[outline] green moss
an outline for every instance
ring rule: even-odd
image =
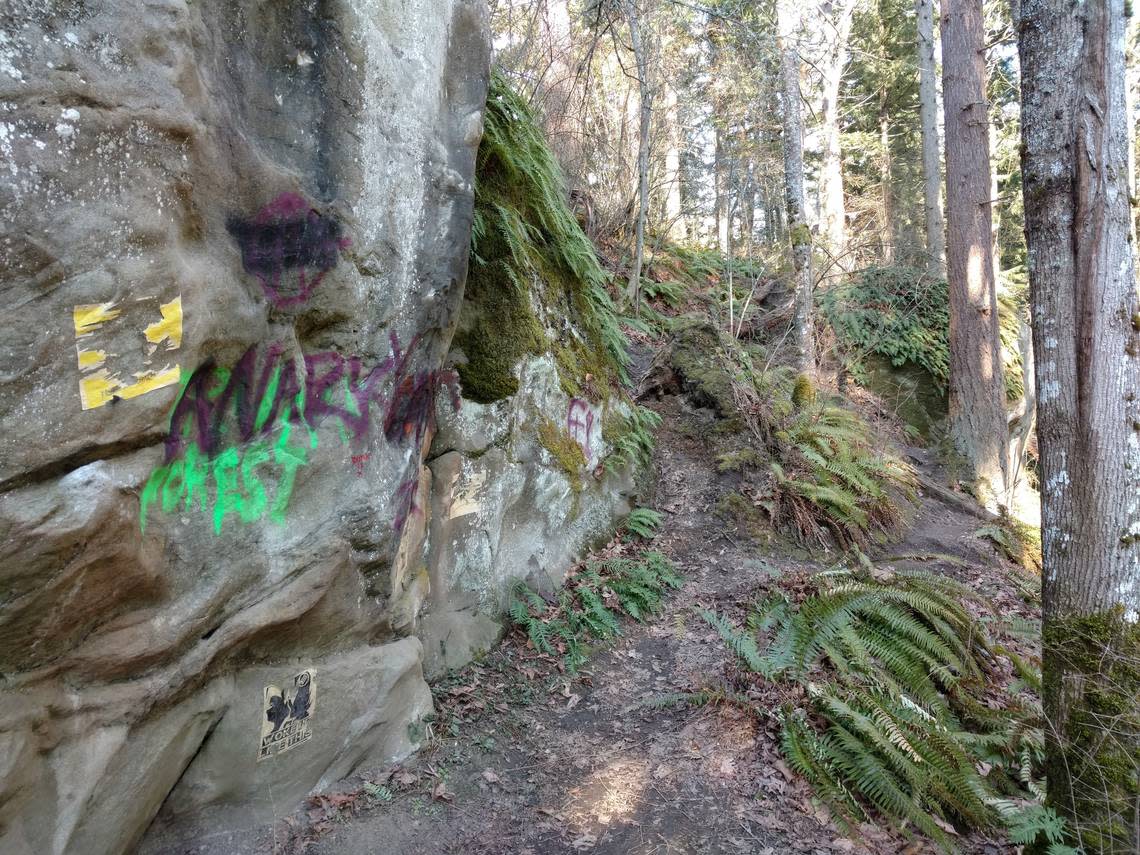
[[[708,321],[690,321],[679,325],[676,331],[671,353],[671,365],[681,378],[686,392],[695,405],[711,407],[720,417],[731,417],[736,411],[732,390],[731,378],[718,356],[720,349],[719,331]]]
[[[585,398],[596,404],[607,399],[613,376],[613,372],[601,349],[567,333],[563,340],[554,343],[552,350],[558,370],[561,388],[570,398]]]
[[[551,455],[569,479],[575,494],[583,489],[581,473],[587,465],[585,455],[577,441],[547,418],[540,423],[538,433],[540,443]]]
[[[549,350],[545,327],[576,327],[583,335],[570,343],[571,332],[563,332],[562,354],[554,347],[565,389],[572,394],[587,391],[587,374],[604,389],[615,374],[622,378],[628,358],[617,315],[607,289],[609,277],[570,208],[564,178],[527,104],[512,90],[502,74],[493,73],[487,105],[484,136],[477,156],[471,263],[455,339],[468,361],[458,368],[465,396],[484,403],[507,397],[518,390],[514,372],[521,358]]]
[[[816,389],[814,384],[810,377],[805,374],[800,374],[795,379],[792,394],[792,401],[796,409],[803,409],[815,403],[817,395]]]
[[[467,362],[457,366],[464,397],[482,403],[489,403],[512,395],[519,389],[515,369],[522,357],[545,352],[546,336],[531,307],[528,294],[517,285],[503,255],[499,254],[493,261],[473,265],[468,278],[459,325],[453,342],[464,352]]]
[[[740,472],[761,467],[766,462],[761,454],[752,449],[745,449],[740,451],[728,452],[717,457],[717,469],[718,473],[735,472]]]
[[[756,521],[759,517],[759,513],[756,507],[742,494],[738,492],[730,492],[719,499],[714,508],[714,513],[722,518],[746,521]]]
[[[802,246],[806,245],[810,246],[812,242],[811,229],[805,224],[800,224],[789,229],[789,236],[790,242],[793,247]]]
[[[1045,711],[1057,738],[1046,772],[1051,781],[1049,802],[1060,815],[1069,818],[1083,849],[1089,852],[1133,852],[1140,843],[1134,819],[1140,797],[1140,623],[1128,620],[1122,606],[1099,613],[1048,619],[1043,630]]]

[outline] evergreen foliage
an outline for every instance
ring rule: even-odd
[[[949,381],[949,300],[947,282],[918,269],[897,266],[867,268],[849,282],[821,293],[819,301],[821,311],[834,330],[847,355],[848,366],[858,379],[862,370],[860,360],[863,354],[876,353],[888,359],[897,367],[909,362],[924,368],[944,393]],[[1022,297],[1004,293],[998,295],[1007,399],[1016,400],[1023,395],[1022,359],[1018,345],[1019,319],[1024,309]]]
[[[821,540],[825,529],[843,546],[867,543],[868,536],[889,534],[901,521],[900,513],[889,492],[892,486],[909,490],[914,487],[913,470],[900,459],[877,446],[866,424],[853,412],[831,403],[814,401],[796,412],[775,435],[781,446],[782,463],[771,463],[771,471],[775,479],[772,503],[773,518],[791,523],[804,539]]]
[[[624,524],[626,531],[635,536],[650,540],[655,536],[662,521],[662,515],[657,511],[647,508],[640,507],[632,510],[627,517]]]
[[[586,660],[586,645],[590,639],[606,639],[621,634],[621,614],[640,622],[658,611],[668,590],[678,588],[684,583],[671,562],[658,552],[648,551],[637,558],[617,557],[590,561],[569,578],[565,586],[550,603],[520,580],[511,589],[508,612],[513,623],[526,634],[532,646],[541,653],[562,657],[568,670],[574,672]]]
[[[645,407],[634,405],[627,414],[615,417],[602,426],[604,439],[612,445],[613,449],[606,459],[607,470],[616,471],[631,466],[640,468],[649,464],[655,444],[654,432],[661,424],[661,417],[653,411]]]
[[[723,351],[724,369],[732,377],[731,392],[735,407],[761,445],[770,453],[768,484],[758,492],[758,502],[777,525],[791,528],[803,541],[825,544],[828,533],[840,546],[864,545],[872,538],[889,534],[901,521],[896,494],[913,491],[914,477],[911,467],[877,443],[866,423],[855,413],[822,394],[807,379],[786,368],[757,369],[748,349],[730,346]]]
[[[1043,750],[1039,705],[1011,697],[1006,708],[997,711],[984,701],[987,669],[997,649],[963,604],[977,598],[970,589],[946,577],[920,571],[878,570],[865,561],[860,569],[839,568],[818,575],[807,595],[774,594],[752,611],[743,629],[712,611],[700,612],[747,669],[777,683],[801,686],[810,702],[810,714],[788,705],[777,714],[782,724],[781,748],[791,766],[805,777],[845,823],[853,825],[866,819],[871,809],[925,834],[947,849],[953,848],[949,828],[989,828],[1001,822],[1001,797],[1034,795],[1041,785],[1033,776]],[[980,762],[990,765],[986,778],[977,770]]]

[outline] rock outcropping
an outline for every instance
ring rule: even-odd
[[[596,325],[559,306],[550,282],[533,276],[524,294],[527,345],[493,357],[494,396],[479,381],[480,347],[511,327],[475,293],[464,296],[489,63],[487,15],[482,0],[321,0],[267,4],[245,0],[74,3],[15,0],[0,14],[0,279],[7,299],[0,331],[0,852],[116,854],[143,842],[144,851],[266,822],[362,765],[387,763],[414,750],[432,699],[423,675],[461,664],[502,633],[499,616],[514,578],[555,585],[586,544],[606,534],[625,505],[628,472],[602,463],[612,445],[602,434],[628,407],[606,387]]]
[[[245,0],[74,3],[13,0],[0,14],[0,275],[7,301],[0,323],[0,790],[0,849],[6,853],[113,853],[131,848],[165,801],[164,822],[213,810],[222,828],[227,805],[244,825],[288,811],[308,792],[366,762],[385,762],[414,748],[413,724],[432,706],[413,623],[428,592],[424,549],[431,477],[422,461],[433,432],[435,393],[456,383],[442,368],[462,293],[470,238],[474,169],[489,69],[487,13],[479,0],[256,2]]]

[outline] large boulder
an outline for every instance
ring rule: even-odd
[[[520,580],[547,592],[561,583],[583,549],[608,537],[616,518],[629,512],[634,485],[630,466],[606,467],[614,449],[603,435],[603,424],[618,422],[629,412],[629,403],[614,395],[595,402],[567,394],[553,356],[545,354],[523,360],[516,368],[518,393],[488,406],[467,400],[459,410],[441,401],[440,428],[432,448],[432,497],[428,559],[430,597],[418,630],[425,649],[424,666],[430,677],[461,665],[496,641],[504,626],[495,619],[506,611],[511,587]]]
[[[255,820],[286,812],[306,793],[366,763],[388,762],[415,747],[415,721],[430,707],[415,620],[431,586],[425,555],[433,483],[422,461],[433,434],[435,397],[456,384],[442,363],[452,338],[468,260],[475,159],[488,76],[489,38],[482,0],[354,0],[266,3],[245,0],[50,2],[7,3],[0,18],[0,355],[0,852],[107,854],[131,849],[163,804],[163,831],[176,840],[183,817]]]

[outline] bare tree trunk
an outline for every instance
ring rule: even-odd
[[[783,121],[783,146],[788,229],[792,250],[794,273],[794,325],[801,371],[814,375],[816,358],[813,325],[813,288],[811,232],[807,224],[804,185],[802,125],[799,80],[799,58],[796,42],[798,23],[792,4],[796,0],[777,0],[778,29],[780,42]]]
[[[636,227],[634,263],[630,272],[627,294],[630,302],[636,309],[640,303],[640,280],[642,271],[649,202],[649,162],[652,95],[648,72],[648,61],[646,47],[644,43],[638,9],[634,0],[626,0],[626,9],[638,76],[640,112],[638,160],[638,206]]]
[[[1011,495],[1020,489],[1018,483],[1025,480],[1025,466],[1029,444],[1035,428],[1036,410],[1034,355],[1031,326],[1027,318],[1021,318],[1019,325],[1018,345],[1022,361],[1023,394],[1016,409],[1009,417],[1010,441],[1008,470]]]
[[[729,222],[728,224],[729,190],[727,159],[725,149],[724,134],[718,126],[714,130],[715,136],[714,159],[714,190],[715,194],[714,207],[717,247],[723,256],[727,252]]]
[[[666,92],[665,118],[668,131],[665,156],[665,213],[668,235],[674,241],[682,240],[687,231],[682,201],[682,187],[680,141],[681,134],[678,113],[678,99],[674,89],[670,86]]]
[[[1125,1],[1022,0],[1020,39],[1022,78],[1022,162],[1036,361],[1043,510],[1044,675],[1049,801],[1069,822],[1085,852],[1140,852],[1140,453],[1140,308],[1131,242],[1124,43]]]
[[[848,46],[855,8],[859,0],[840,0],[835,18],[833,39],[827,60],[823,67],[822,138],[822,161],[820,169],[820,202],[821,228],[826,238],[829,250],[839,259],[838,268],[845,270],[851,267],[846,257],[846,215],[839,128],[840,111],[839,102],[843,74],[848,61]]]
[[[940,145],[937,123],[937,98],[934,55],[933,22],[933,0],[916,0],[918,35],[919,90],[924,184],[924,202],[928,266],[929,273],[939,276],[943,275],[945,250],[944,223],[941,194]]]
[[[992,248],[988,124],[988,109],[985,93],[983,0],[942,0],[942,39],[946,151],[946,181],[948,224],[947,262],[950,297],[950,369],[949,400],[952,437],[967,466],[977,497],[991,507],[1005,500],[1008,436]]]
[[[892,159],[890,147],[890,119],[887,101],[888,94],[885,88],[880,94],[879,119],[881,155],[880,165],[882,173],[880,182],[882,226],[881,235],[883,263],[890,265],[894,262],[895,239],[896,230],[894,225],[892,174]]]
[[[544,0],[539,14],[542,20],[542,40],[547,48],[548,65],[543,71],[534,96],[541,104],[541,113],[547,137],[559,155],[559,160],[568,173],[576,179],[581,177],[582,157],[581,138],[573,124],[575,102],[580,96],[572,64],[574,42],[568,0]]]

